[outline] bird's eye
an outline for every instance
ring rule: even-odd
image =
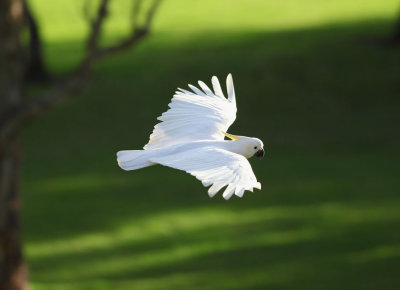
[[[255,146],[254,149],[257,149],[257,146]]]

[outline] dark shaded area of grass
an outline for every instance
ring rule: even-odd
[[[33,124],[25,133],[25,183],[23,188],[25,200],[24,225],[33,282],[40,289],[347,289],[398,289],[400,281],[396,271],[400,266],[400,181],[398,177],[400,134],[399,93],[400,51],[379,45],[375,40],[386,34],[391,24],[383,19],[362,23],[348,23],[294,31],[196,35],[175,45],[167,45],[168,35],[153,35],[166,42],[162,46],[150,39],[135,51],[113,57],[98,67],[89,87],[72,101]],[[189,175],[160,166],[129,173],[123,172],[116,165],[115,152],[121,149],[140,148],[146,143],[156,117],[164,111],[176,87],[183,87],[200,79],[208,83],[213,74],[223,79],[229,72],[233,73],[238,104],[238,118],[230,131],[241,135],[258,136],[267,146],[267,156],[262,160],[250,160],[256,174],[264,189],[227,202],[218,196],[210,200],[201,184]],[[75,42],[49,45],[50,60],[61,47],[67,56],[54,65],[59,70],[66,70],[79,55],[79,47]],[[208,39],[199,44],[195,39]]]

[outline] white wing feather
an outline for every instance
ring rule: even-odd
[[[201,140],[223,140],[224,136],[220,131],[227,131],[229,127],[235,120],[237,110],[233,83],[231,73],[227,78],[227,84],[228,100],[224,95],[218,80],[215,76],[212,79],[214,93],[204,82],[198,81],[202,91],[195,86],[189,85],[193,92],[181,89],[176,92],[169,105],[170,109],[157,118],[160,122],[155,126],[148,143],[144,147],[145,150],[152,149],[158,149],[185,142]]]
[[[212,185],[208,191],[211,198],[223,187],[227,186],[223,194],[224,199],[229,199],[233,194],[242,197],[245,190],[253,191],[253,188],[261,189],[261,185],[257,180],[247,159],[240,155],[221,149],[213,147],[206,147],[188,150],[174,154],[160,157],[155,157],[150,159],[151,162],[158,163],[166,166],[185,171],[200,180],[206,187]]]

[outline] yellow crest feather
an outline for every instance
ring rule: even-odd
[[[221,131],[224,135],[232,140],[236,141],[241,139],[240,137],[227,133],[223,131]]]

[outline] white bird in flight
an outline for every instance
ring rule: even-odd
[[[149,141],[142,150],[126,150],[117,152],[117,160],[120,167],[125,170],[134,170],[158,164],[185,171],[200,180],[205,187],[211,186],[208,191],[209,196],[213,197],[218,191],[227,186],[223,193],[223,198],[228,199],[234,194],[239,197],[243,196],[245,190],[253,191],[253,188],[261,189],[261,185],[257,180],[247,159],[253,156],[264,157],[264,149],[263,142],[259,139],[250,137],[230,135],[226,132],[236,118],[236,101],[232,77],[230,73],[226,81],[228,98],[225,98],[217,77],[213,76],[212,81],[214,92],[202,81],[198,82],[202,90],[189,84],[193,92],[178,88],[169,105],[169,109],[156,119],[160,121],[154,128]],[[224,140],[225,135],[232,140]]]

